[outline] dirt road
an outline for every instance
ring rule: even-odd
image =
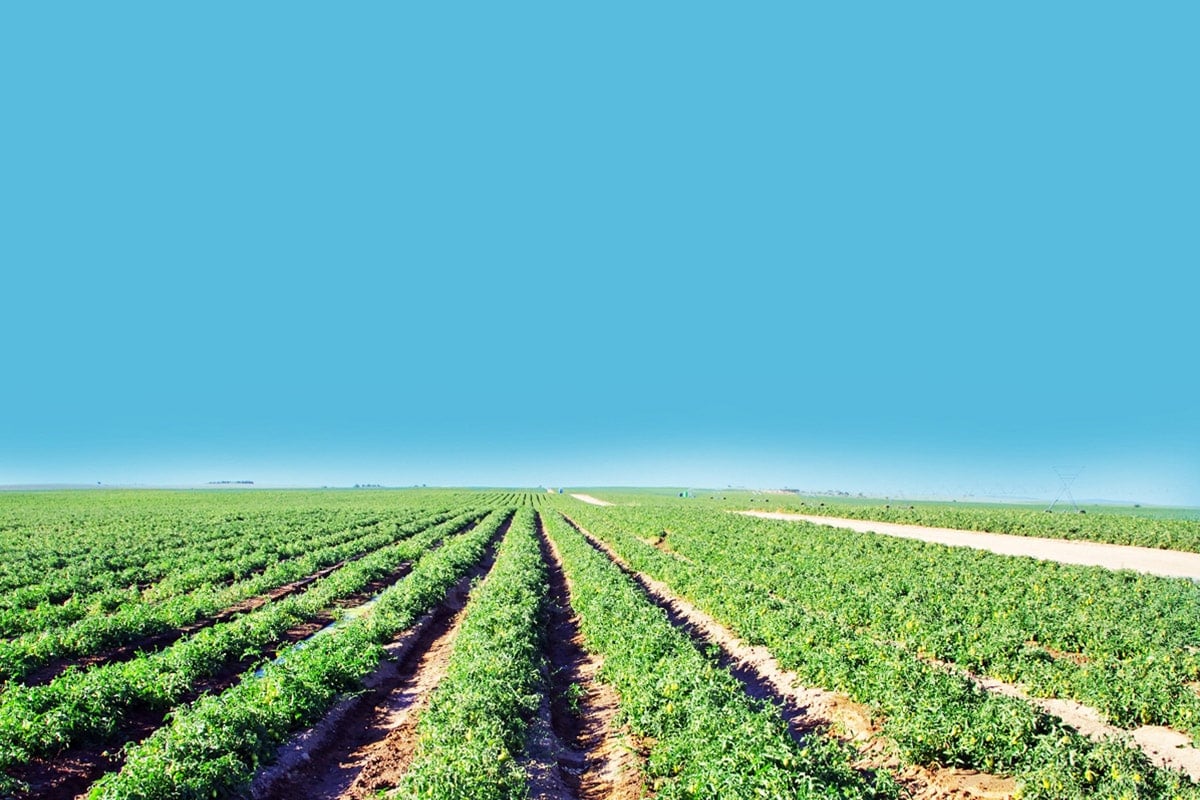
[[[1006,555],[1027,556],[1043,560],[1116,569],[1127,569],[1154,575],[1200,580],[1200,553],[1193,553],[1120,545],[981,532],[780,512],[739,511],[740,514],[770,519],[792,520],[848,529],[984,550]]]
[[[572,497],[586,503],[599,506],[610,506],[614,504],[604,501],[587,494],[571,494]]]

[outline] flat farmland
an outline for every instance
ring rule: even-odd
[[[618,494],[448,490],[95,491],[0,493],[0,796],[11,798],[784,798],[1198,798],[1200,771],[1200,588],[1189,580],[1001,555],[818,525],[730,514],[737,503]],[[1120,537],[1159,548],[1198,539],[1195,521],[1088,514],[1099,541]],[[1025,517],[992,510],[954,509],[956,527],[1005,533]],[[1048,531],[1079,525],[1064,517],[1036,523]]]

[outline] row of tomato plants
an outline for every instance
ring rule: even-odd
[[[435,524],[451,516],[454,509],[446,508],[407,509],[397,514],[379,516],[358,522],[350,528],[333,530],[314,528],[297,530],[285,539],[273,537],[259,548],[223,567],[220,562],[230,561],[225,550],[220,550],[221,558],[213,559],[211,549],[205,558],[199,558],[189,564],[175,564],[167,574],[141,593],[142,601],[158,602],[205,587],[242,581],[261,572],[269,566],[308,554],[315,550],[356,540],[372,534],[411,531],[427,525],[431,519]]]
[[[137,544],[115,538],[86,555],[73,552],[71,561],[61,568],[42,573],[39,579],[0,595],[0,635],[11,636],[69,624],[86,617],[108,614],[129,603],[162,601],[198,588],[244,579],[272,563],[290,558],[306,551],[306,545],[315,538],[331,544],[357,537],[380,524],[380,517],[374,514],[331,528],[318,524],[303,525],[294,515],[274,520],[273,526],[251,525],[236,535],[205,537],[203,530],[180,538],[188,542],[188,546],[157,547],[161,542]],[[74,545],[60,540],[55,544],[63,550],[71,550]],[[124,566],[114,569],[110,562],[119,559]],[[212,559],[213,552],[223,554],[221,559]]]
[[[802,744],[793,739],[777,708],[750,698],[743,687],[707,653],[700,650],[612,561],[593,547],[557,513],[544,516],[547,532],[560,559],[570,587],[571,604],[578,617],[587,648],[604,659],[599,677],[612,685],[620,696],[621,717],[648,751],[644,768],[658,800],[734,797],[844,798],[897,797],[899,788],[887,773],[865,773],[852,768],[857,754],[849,747],[825,736],[808,736]]]
[[[870,708],[881,721],[884,735],[905,763],[954,765],[1016,776],[1025,798],[1124,797],[1198,797],[1196,787],[1180,775],[1153,767],[1142,752],[1117,741],[1094,745],[1060,722],[1035,711],[1028,703],[984,691],[966,676],[931,661],[929,654],[877,635],[860,620],[856,625],[830,612],[830,607],[869,593],[879,584],[868,570],[859,582],[851,576],[832,581],[816,561],[807,559],[809,538],[794,536],[791,551],[774,551],[765,526],[744,523],[721,514],[692,514],[668,519],[645,511],[574,509],[570,512],[637,569],[665,583],[729,627],[747,642],[767,646],[783,666],[809,685],[842,692]],[[857,567],[857,551],[847,545],[840,550],[817,547],[820,561],[834,561],[850,573]],[[663,536],[663,521],[671,522],[665,540],[673,553],[663,552],[664,541],[650,538]],[[898,557],[892,562],[896,575],[902,575],[908,564]],[[793,585],[812,586],[812,592],[799,597]]]
[[[743,570],[745,578],[776,587],[779,595],[829,617],[831,624],[890,641],[983,674],[1024,685],[1031,693],[1049,697],[1072,697],[1097,708],[1118,725],[1162,724],[1200,734],[1200,699],[1188,684],[1200,679],[1200,587],[1190,581],[1034,560],[797,523],[786,523],[715,514],[660,511],[622,514],[644,534],[658,535],[669,528],[671,545],[681,554]]]
[[[136,710],[164,712],[194,693],[196,684],[248,659],[246,654],[268,652],[288,630],[328,612],[338,600],[358,594],[373,581],[387,576],[404,564],[416,560],[417,567],[430,557],[430,548],[482,516],[483,512],[469,511],[346,565],[309,586],[305,591],[197,632],[157,652],[141,653],[129,661],[104,664],[85,670],[70,669],[46,685],[29,687],[10,683],[0,700],[0,770],[6,770],[37,757],[45,757],[84,740],[110,741],[119,734],[129,714]]]
[[[537,711],[544,686],[541,676],[542,628],[546,599],[546,568],[538,545],[533,508],[522,505],[517,512],[488,577],[473,590],[456,637],[446,676],[435,691],[418,727],[419,749],[399,788],[401,796],[438,800],[514,800],[527,797],[527,777],[518,760],[523,750],[528,723]]]
[[[377,668],[386,644],[444,598],[449,589],[479,562],[509,514],[499,510],[491,512],[478,526],[421,557],[407,576],[380,594],[368,613],[306,643],[289,647],[260,669],[247,671],[236,685],[216,695],[205,695],[190,704],[175,708],[169,723],[138,744],[127,748],[124,768],[101,778],[88,793],[91,800],[114,800],[229,797],[244,789],[258,767],[274,758],[279,746],[290,736],[323,716],[342,693],[361,688],[361,680]]]
[[[478,502],[491,505],[514,507],[528,506],[538,510],[551,500],[552,495],[545,491],[488,491],[478,494]]]
[[[0,536],[0,608],[31,608],[43,602],[60,604],[75,596],[84,596],[108,590],[151,585],[172,573],[182,563],[203,563],[205,553],[227,552],[233,561],[270,541],[301,542],[307,530],[337,531],[372,525],[380,518],[377,510],[367,509],[326,512],[314,511],[243,514],[231,519],[225,514],[200,519],[151,504],[155,511],[111,519],[80,520],[77,528],[64,530],[31,521]]]
[[[368,527],[385,518],[402,518],[406,514],[478,503],[469,492],[412,490],[383,492],[227,491],[174,492],[157,491],[3,493],[0,497],[0,609],[33,607],[44,601],[58,603],[107,589],[155,584],[176,570],[181,561],[204,564],[212,552],[226,553],[226,562],[235,563],[238,548],[252,548],[274,541],[284,541],[292,548],[301,547],[308,533]]]
[[[311,539],[308,547],[291,558],[274,563],[255,575],[229,585],[214,583],[203,585],[188,593],[157,600],[146,597],[135,591],[124,602],[109,613],[93,613],[67,625],[49,627],[0,642],[0,679],[19,678],[53,660],[85,656],[194,623],[246,599],[255,597],[342,561],[376,550],[449,518],[449,512],[439,512],[404,524],[378,523],[368,528],[357,528]],[[209,552],[208,560],[221,562],[225,555],[215,560]]]

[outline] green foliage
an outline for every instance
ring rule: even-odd
[[[248,781],[259,764],[270,758],[285,737],[315,721],[329,708],[340,693],[355,688],[378,664],[383,644],[416,621],[481,557],[506,515],[496,511],[474,529],[424,556],[405,579],[384,591],[368,616],[346,623],[327,635],[314,637],[306,646],[292,646],[258,675],[248,674],[233,688],[176,710],[170,723],[136,746],[128,747],[125,767],[118,773],[110,773],[95,784],[88,796],[94,800],[119,800],[215,797],[225,796]]]
[[[622,715],[649,749],[647,772],[659,800],[676,798],[821,797],[895,797],[898,790],[887,775],[867,776],[850,767],[855,755],[851,749],[825,737],[810,737],[802,747],[793,741],[776,709],[751,700],[738,682],[703,653],[605,557],[595,550],[557,515],[547,518],[548,531],[560,554],[572,589],[572,602],[589,648],[604,656],[601,677],[615,687],[621,698]]]
[[[354,594],[374,580],[390,573],[396,566],[422,555],[440,540],[480,516],[482,512],[469,511],[437,525],[427,525],[438,516],[421,523],[426,529],[352,562],[309,586],[304,592],[195,633],[158,652],[143,653],[129,661],[104,664],[88,670],[69,670],[48,684],[37,686],[10,685],[0,697],[0,741],[8,742],[8,749],[0,752],[0,769],[48,753],[85,739],[108,740],[118,732],[125,717],[134,709],[165,711],[192,693],[195,682],[216,674],[247,656],[266,652],[289,629],[330,608],[334,600]]]
[[[420,718],[420,748],[400,790],[404,796],[442,800],[507,800],[526,797],[526,776],[515,760],[523,748],[526,726],[539,704],[540,629],[546,598],[546,572],[534,529],[534,512],[525,505],[518,511],[490,574],[474,591],[456,639],[447,675],[434,694],[428,711]]]
[[[1110,662],[1099,656],[1119,648],[1127,663],[1138,662],[1156,647],[1173,647],[1186,666],[1174,674],[1175,687],[1195,673],[1187,642],[1195,641],[1196,587],[1184,582],[1052,564],[825,528],[686,509],[575,508],[571,511],[636,568],[662,581],[751,642],[768,646],[781,663],[808,684],[844,692],[873,709],[884,720],[884,731],[906,763],[953,765],[1018,775],[1028,787],[1052,770],[1072,775],[1076,764],[1103,766],[1116,754],[1143,776],[1137,797],[1195,795],[1187,780],[1152,767],[1140,751],[1092,745],[1023,702],[980,690],[972,681],[931,661],[935,657],[975,668],[1060,662],[1048,675],[1094,674]],[[1139,683],[1115,670],[1092,688],[1137,698],[1146,709],[1162,684]],[[1086,647],[1094,641],[1096,660],[1078,664],[1027,643],[1034,638]],[[1116,792],[1110,770],[1094,769],[1088,793]],[[1152,706],[1163,715],[1179,709],[1161,700]],[[1100,606],[1096,618],[1085,611],[1091,604]]]
[[[903,762],[954,765],[1016,775],[1024,798],[1198,797],[1195,785],[1153,766],[1126,742],[1091,743],[1023,702],[981,691],[963,669],[1021,683],[1033,694],[1079,698],[1125,726],[1154,723],[1200,732],[1200,589],[1188,582],[1038,562],[800,524],[748,519],[720,512],[721,502],[632,496],[635,508],[596,508],[540,492],[103,492],[0,495],[0,677],[9,679],[0,695],[0,795],[16,792],[11,768],[86,742],[118,747],[130,712],[170,712],[167,725],[128,752],[126,767],[96,784],[92,797],[234,797],[287,736],[318,719],[378,664],[382,645],[434,604],[478,559],[503,520],[494,513],[468,534],[450,535],[493,508],[522,507],[489,578],[476,588],[448,676],[423,720],[421,753],[405,784],[409,795],[427,797],[522,797],[526,783],[518,762],[527,723],[540,699],[538,645],[546,574],[532,529],[533,510],[566,507],[637,569],[658,578],[754,644],[764,644],[806,683],[842,691],[870,707]],[[854,751],[823,736],[793,742],[775,710],[754,700],[555,513],[545,519],[564,561],[588,646],[604,656],[603,679],[616,686],[656,798],[895,797],[892,779],[853,770]],[[1088,538],[1127,536],[1142,544],[1186,540],[1188,524],[1149,526],[1134,517],[1017,513],[1008,509],[885,509],[897,521]],[[44,686],[25,686],[15,681],[56,659],[89,655],[211,618],[216,612],[341,562],[337,569],[294,594],[122,662],[69,670]],[[328,610],[411,561],[413,572],[383,593],[369,611],[263,665],[285,631]],[[197,684],[234,666],[253,665],[230,690],[194,700]],[[863,503],[858,516],[883,517]],[[830,504],[825,513],[856,516]]]
[[[209,566],[202,567],[180,562],[169,576],[148,589],[108,590],[92,596],[87,615],[68,625],[42,627],[11,640],[0,641],[0,678],[22,677],[34,669],[56,659],[85,656],[194,623],[246,599],[254,597],[343,561],[363,556],[452,517],[451,512],[415,513],[385,522],[373,520],[328,535],[319,530],[309,531],[305,540],[284,548],[277,541],[259,550],[255,559],[279,559],[255,574],[227,585],[223,583],[231,575],[226,550],[219,559],[212,559],[212,551],[202,551],[191,556]],[[32,624],[44,604],[22,618],[21,624]],[[103,601],[104,610],[96,608]]]
[[[1043,508],[989,505],[974,506],[953,504],[858,502],[800,500],[787,496],[759,496],[759,502],[741,505],[799,512],[807,514],[899,523],[1049,538],[1100,542],[1193,552],[1200,552],[1200,521],[1193,510],[1189,518],[1174,518],[1094,507],[1081,514],[1071,510],[1048,512]]]

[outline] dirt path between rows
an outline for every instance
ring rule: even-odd
[[[800,521],[863,532],[869,532],[948,545],[984,550],[1005,555],[1026,556],[1041,560],[1114,569],[1127,569],[1160,576],[1185,578],[1200,581],[1200,553],[1195,553],[1111,544],[930,527],[906,524],[859,520],[781,512],[737,511],[738,514],[768,519]]]
[[[1069,699],[1032,697],[1016,686],[992,678],[982,677],[968,673],[968,677],[985,690],[1027,701],[1047,714],[1061,718],[1065,723],[1093,741],[1098,741],[1129,736],[1154,764],[1173,770],[1182,770],[1194,781],[1200,781],[1200,750],[1194,747],[1190,736],[1170,728],[1159,726],[1143,726],[1129,731],[1107,723],[1100,711]],[[963,672],[953,664],[946,667]]]
[[[433,693],[446,674],[473,582],[488,574],[495,559],[494,543],[481,562],[451,589],[445,600],[387,647],[388,654],[380,669],[365,681],[367,692],[341,701],[317,725],[297,735],[280,749],[277,762],[256,775],[250,792],[254,800],[289,800],[298,796],[316,800],[370,800],[397,786],[414,759],[418,742],[417,725]],[[509,523],[504,524],[495,541],[502,539]]]
[[[563,570],[560,556],[541,523],[539,539],[549,579],[549,607],[547,640],[548,694],[531,726],[527,741],[527,755],[523,764],[530,776],[531,800],[636,800],[642,796],[645,780],[629,731],[616,725],[620,701],[613,687],[597,679],[603,660],[588,651],[570,601],[572,588]]]
[[[861,756],[855,767],[868,771],[885,770],[894,774],[913,800],[1010,800],[1018,789],[1012,778],[955,768],[902,767],[894,757],[889,756],[867,709],[843,694],[802,685],[796,673],[783,668],[765,646],[749,646],[728,628],[677,594],[668,585],[632,568],[609,546],[567,516],[568,521],[592,544],[638,584],[652,601],[666,612],[673,623],[701,643],[718,645],[722,655],[720,661],[742,683],[748,695],[772,704],[779,710],[794,737],[801,739],[805,733],[832,734],[854,743]]]
[[[380,789],[394,788],[411,763],[416,749],[416,724],[422,712],[427,708],[430,696],[444,678],[462,618],[462,609],[448,603],[443,614],[429,616],[397,641],[395,651],[410,650],[398,663],[388,662],[371,683],[371,702],[351,701],[329,713],[323,730],[306,733],[289,750],[277,765],[256,778],[252,794],[255,799],[303,797],[318,799],[377,797]]]
[[[607,502],[586,494],[571,494],[570,496],[583,502],[599,506],[611,506],[615,504]]]

